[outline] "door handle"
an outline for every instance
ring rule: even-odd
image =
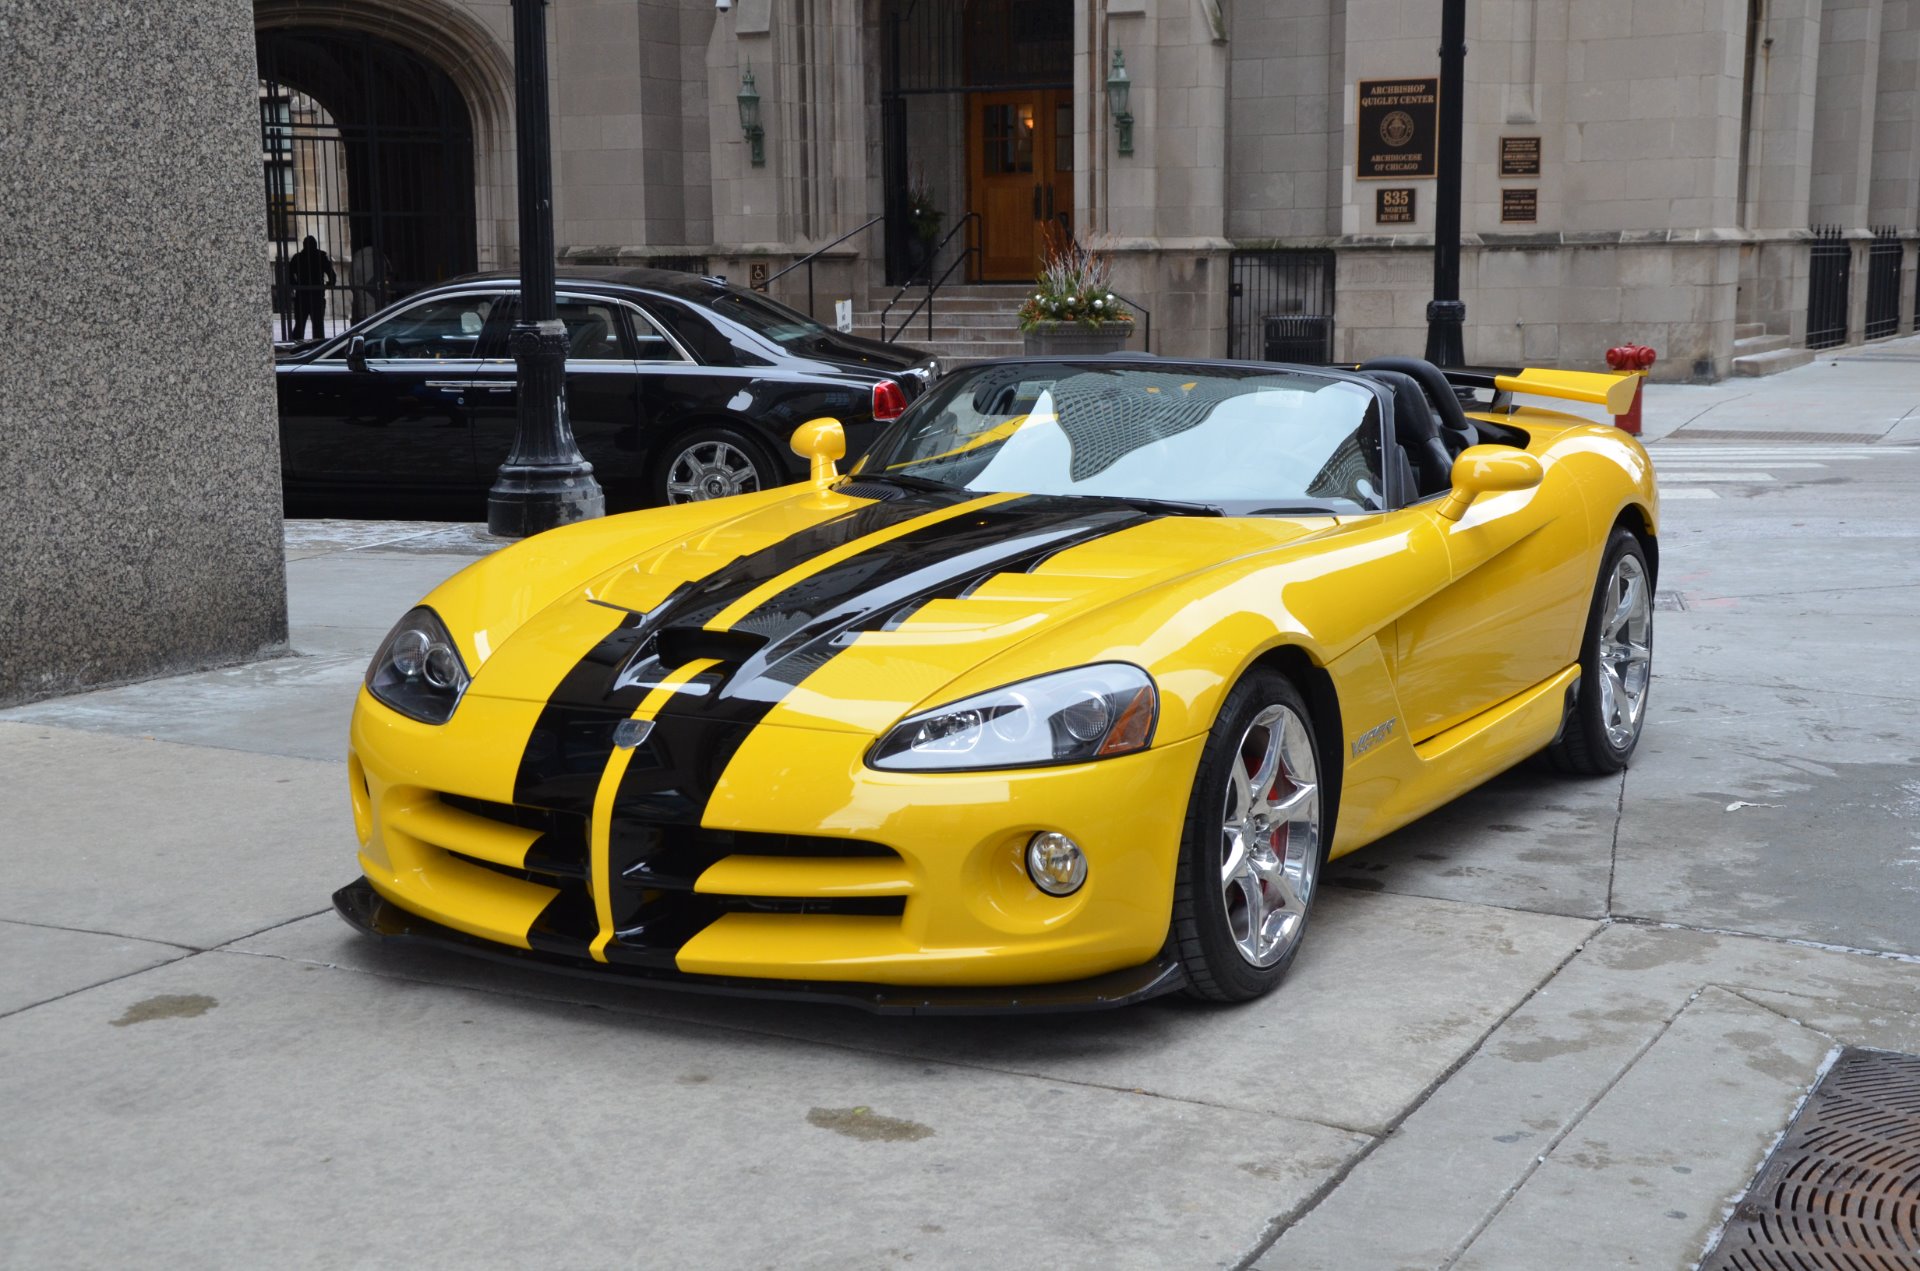
[[[1055,191],[1053,183],[1049,182],[1046,187],[1046,219],[1052,221],[1055,216]]]
[[[1032,216],[1035,221],[1044,219],[1042,215],[1042,187],[1038,183],[1033,187]]]

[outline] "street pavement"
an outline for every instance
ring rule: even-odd
[[[1238,1009],[1171,1000],[1093,1017],[881,1020],[838,1008],[708,999],[545,975],[356,938],[329,910],[328,894],[355,874],[343,755],[347,712],[370,650],[422,592],[493,547],[477,526],[296,521],[287,530],[292,655],[0,711],[0,1109],[0,1266],[118,1267],[1489,1268],[1685,1267],[1697,1260],[1837,1046],[1920,1051],[1920,339],[1854,349],[1770,380],[1648,389],[1648,437],[1665,493],[1654,690],[1640,753],[1624,777],[1575,781],[1525,766],[1331,868],[1307,946],[1281,992]]]

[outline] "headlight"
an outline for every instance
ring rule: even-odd
[[[926,771],[1026,767],[1077,762],[1138,751],[1149,745],[1157,715],[1157,694],[1152,681],[1143,670],[1125,663],[1102,663],[1042,676],[962,700],[905,719],[888,732],[869,754],[869,765],[882,769]]]
[[[366,686],[375,697],[398,712],[426,723],[443,724],[449,719],[471,680],[444,625],[428,607],[418,607],[408,613],[393,629],[373,657],[366,675]]]

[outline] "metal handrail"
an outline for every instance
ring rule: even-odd
[[[1141,313],[1145,319],[1143,335],[1143,352],[1151,353],[1152,322],[1150,309],[1129,297],[1108,287],[1109,292],[1116,298]]]
[[[938,279],[931,278],[931,266],[955,235],[972,224],[981,223],[980,213],[970,211],[956,222],[928,254],[929,267],[927,293],[903,319],[899,327],[889,335],[887,331],[888,315],[914,283],[911,279],[901,285],[878,315],[882,341],[891,343],[903,333],[924,306],[927,313],[927,339],[933,339],[934,308],[933,301],[939,287],[945,284],[955,268],[980,253],[980,248],[972,242],[971,233],[967,245],[941,273]]]
[[[808,316],[814,316],[815,295],[813,263],[816,258],[884,219],[885,213],[877,215],[829,243],[817,248],[767,278],[765,285],[769,287],[780,278],[803,265],[807,266]]]

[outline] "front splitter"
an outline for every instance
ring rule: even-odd
[[[630,983],[703,994],[779,1000],[805,1000],[841,1005],[885,1015],[993,1015],[1095,1011],[1127,1006],[1179,990],[1188,981],[1177,961],[1166,955],[1146,964],[1074,982],[996,987],[915,987],[829,981],[778,980],[700,975],[609,964],[530,949],[519,949],[483,940],[422,918],[384,899],[363,876],[333,894],[335,910],[355,929],[377,938],[417,942],[514,965],[530,966],[605,982]]]

